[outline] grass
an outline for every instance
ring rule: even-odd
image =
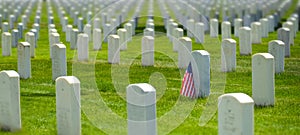
[[[147,82],[153,85],[157,91],[157,119],[159,134],[167,133],[174,134],[217,134],[217,113],[213,114],[217,97],[223,93],[242,92],[251,96],[251,56],[243,56],[237,55],[237,68],[235,72],[225,73],[218,72],[220,65],[219,57],[220,45],[220,41],[212,38],[206,35],[206,41],[203,45],[193,42],[193,50],[206,49],[211,55],[211,78],[211,87],[212,94],[209,98],[193,100],[186,99],[179,96],[179,92],[184,69],[179,69],[176,67],[177,61],[177,53],[172,51],[172,45],[164,34],[163,23],[163,19],[158,17],[154,18],[156,24],[155,28],[157,32],[155,39],[155,65],[150,67],[145,67],[141,66],[141,34],[147,18],[141,16],[137,30],[138,35],[134,36],[132,41],[128,43],[128,49],[121,52],[121,65],[112,65],[107,63],[107,44],[103,43],[103,49],[99,51],[90,51],[90,63],[81,63],[76,61],[76,51],[70,49],[70,44],[65,41],[65,36],[59,24],[57,11],[54,10],[55,23],[59,33],[61,41],[67,46],[68,74],[77,76],[81,82],[82,134],[92,134],[119,133],[126,128],[126,117],[127,119],[125,96],[125,87],[130,83],[138,83]],[[21,80],[21,101],[22,131],[15,133],[0,132],[0,134],[56,134],[55,83],[52,79],[51,74],[51,61],[49,57],[48,28],[47,30],[46,4],[43,2],[40,37],[36,51],[36,57],[31,59],[32,67],[32,78],[27,80]],[[285,59],[285,72],[280,74],[275,74],[275,88],[276,102],[274,107],[255,107],[255,134],[298,134],[300,131],[300,115],[299,111],[300,101],[299,82],[300,84],[300,38],[299,40],[300,32],[295,39],[295,45],[291,47],[291,57]],[[0,70],[17,70],[17,49],[13,47],[13,55],[9,57],[0,56]],[[253,54],[261,52],[267,52],[267,45],[269,41],[276,39],[278,33],[274,32],[269,34],[269,38],[264,38],[262,44],[257,44],[253,45]],[[211,103],[212,109],[207,116],[212,116],[212,119],[204,126],[199,126],[199,119],[206,108],[207,102]],[[145,9],[141,11],[141,15],[146,15],[148,7],[146,0],[144,4]],[[28,28],[32,25],[34,18],[31,16]],[[155,10],[154,15],[159,16],[161,15]],[[294,5],[288,13],[293,13]],[[239,54],[239,49],[237,44],[237,54]],[[238,38],[234,38],[238,42]]]

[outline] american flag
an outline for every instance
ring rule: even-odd
[[[189,63],[188,67],[184,75],[183,82],[182,80],[182,85],[181,89],[180,94],[187,97],[194,98],[196,97],[196,89],[195,91],[193,76],[191,63]]]

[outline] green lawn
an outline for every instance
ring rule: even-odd
[[[128,84],[137,83],[150,83],[157,89],[157,121],[159,134],[167,133],[174,134],[217,134],[218,130],[217,113],[215,113],[217,106],[216,102],[218,96],[224,93],[240,92],[245,93],[251,96],[252,90],[251,75],[251,56],[240,56],[238,44],[237,47],[237,68],[235,72],[229,73],[223,73],[219,71],[220,67],[220,39],[211,38],[207,34],[203,45],[193,42],[193,50],[206,49],[211,55],[211,90],[212,94],[209,98],[193,100],[186,99],[179,96],[181,81],[185,69],[177,69],[177,53],[172,51],[172,45],[166,36],[163,26],[163,19],[159,17],[154,18],[156,32],[155,41],[155,65],[151,67],[145,67],[141,66],[141,34],[146,22],[146,17],[140,18],[136,36],[134,36],[132,41],[128,43],[128,49],[121,52],[121,65],[112,65],[107,63],[107,44],[103,43],[103,49],[98,51],[90,51],[90,59],[88,63],[81,63],[76,61],[76,51],[70,49],[70,44],[65,41],[65,36],[59,23],[59,18],[55,8],[53,8],[56,27],[60,35],[60,40],[67,46],[68,74],[77,76],[81,82],[82,134],[91,134],[120,133],[126,129],[126,117],[127,119],[126,106],[125,89]],[[40,37],[36,51],[36,57],[31,59],[32,69],[32,78],[20,81],[21,93],[21,102],[22,130],[15,134],[56,134],[55,82],[52,81],[51,72],[51,61],[49,57],[49,48],[46,10],[46,3],[43,3]],[[300,32],[295,39],[295,45],[291,47],[291,57],[285,59],[285,72],[280,74],[275,74],[275,91],[276,99],[275,106],[271,107],[255,107],[255,112],[254,116],[255,122],[255,134],[300,134],[300,97]],[[17,70],[17,49],[13,47],[13,55],[9,57],[0,56],[0,71],[5,70]],[[263,43],[253,45],[253,54],[261,52],[267,52],[268,42],[277,38],[277,32],[269,33],[269,38],[263,38]],[[199,121],[201,116],[204,118],[212,118],[203,126],[199,126]],[[146,0],[141,14],[146,15],[148,7]],[[289,11],[283,20],[291,14],[294,9],[296,4],[294,4]],[[29,28],[34,20],[34,11],[28,25]],[[161,16],[158,10],[154,10],[154,16]],[[0,132],[0,134],[11,134],[13,133]],[[92,42],[89,47],[92,48]],[[234,38],[238,42],[238,38]]]

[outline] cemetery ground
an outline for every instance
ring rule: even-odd
[[[36,57],[31,59],[31,64],[32,78],[26,80],[20,79],[22,131],[15,133],[0,132],[0,134],[57,134],[56,124],[55,83],[52,79],[51,61],[49,57],[49,45],[47,23],[47,16],[42,14],[40,37],[36,51]],[[291,58],[285,58],[285,72],[275,75],[275,106],[269,107],[262,107],[256,106],[254,112],[254,126],[255,134],[299,134],[300,132],[300,68],[300,33],[298,32],[295,41],[295,45],[291,47]],[[165,50],[172,50],[172,44],[165,35],[162,18],[154,18],[155,22],[155,30],[162,33],[156,33],[155,40],[155,48],[161,52],[155,52],[155,66],[145,67],[141,66],[141,56],[133,53],[141,50],[141,42],[142,34],[138,34],[133,37],[133,41],[129,42],[127,51],[121,52],[121,59],[126,56],[136,58],[130,66],[129,78],[131,83],[141,83],[143,82],[152,84],[161,95],[162,96],[157,103],[157,118],[161,117],[167,112],[172,109],[178,98],[182,80],[182,75],[186,69],[178,69],[173,59],[178,54],[174,53],[162,52]],[[96,63],[84,63],[85,66],[94,67],[97,86],[103,100],[113,111],[125,119],[127,118],[126,109],[126,102],[116,93],[112,78],[112,65],[107,63],[107,44],[103,42],[102,50],[92,52],[92,55],[97,57]],[[237,67],[235,72],[226,73],[226,81],[224,93],[231,93],[240,92],[248,95],[252,95],[252,77],[251,56],[239,56],[238,38],[234,38],[237,42]],[[174,130],[169,134],[218,134],[217,112],[205,126],[199,126],[199,119],[206,104],[208,98],[198,99],[191,113],[180,126]],[[67,74],[72,76],[73,67],[76,63],[76,51],[69,49],[70,44],[64,41],[66,34],[62,32],[61,27],[57,27],[61,40],[67,47]],[[17,71],[17,48],[12,48],[12,56],[8,57],[0,56],[0,71],[5,70],[13,70]],[[82,134],[105,134],[100,130],[94,126],[82,112],[81,114]],[[277,31],[269,34],[269,38],[263,38],[263,44],[254,44],[252,50],[252,54],[264,52],[268,52],[268,42],[277,38]],[[208,40],[204,44],[218,51],[220,50],[220,40]],[[166,87],[155,87],[156,86],[161,86],[159,81],[150,79],[154,72],[157,76],[163,75],[162,79],[166,80]],[[145,26],[147,17],[141,17],[136,33],[141,33]],[[201,50],[206,49],[203,45],[193,42],[193,50]],[[46,15],[46,5],[42,5],[44,6],[42,13]],[[211,38],[207,34],[206,39]],[[90,44],[90,50],[92,50],[92,44]],[[57,20],[56,25],[60,26]],[[53,16],[57,16],[56,11]],[[33,16],[29,19],[34,20]]]

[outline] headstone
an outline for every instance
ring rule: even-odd
[[[81,17],[78,18],[77,26],[79,33],[82,33],[84,28],[83,18]]]
[[[239,134],[248,135],[253,135],[254,133],[254,102],[252,98],[247,95],[243,93],[228,93],[230,94],[225,94],[219,97],[218,100],[218,134],[221,135],[241,135]]]
[[[268,49],[268,53],[270,53],[274,58],[275,69],[275,73],[279,73],[284,72],[284,66],[285,50],[285,43],[279,40],[272,40],[274,41],[270,41],[269,44]]]
[[[262,42],[262,38],[261,40],[262,36],[261,29],[262,29],[261,24],[260,22],[255,22],[251,23],[251,31],[252,43],[255,44],[261,44]]]
[[[239,41],[240,55],[251,55],[252,51],[252,41],[251,28],[247,27],[241,27],[239,30]]]
[[[129,85],[126,89],[127,109],[128,130],[128,134],[133,135],[156,135],[157,133],[156,112],[156,92],[155,88],[150,85],[151,84],[142,83],[140,84],[133,84]]]
[[[19,39],[23,39],[23,30],[24,32],[23,28],[23,24],[22,23],[18,23],[18,27],[19,35]]]
[[[118,64],[120,61],[120,48],[119,50],[120,42],[120,37],[117,35],[110,35],[108,38],[108,62],[111,64]]]
[[[192,70],[193,70],[194,86],[196,90],[196,97],[205,97],[209,96],[210,92],[210,55],[207,51],[203,50],[195,50],[197,51],[193,51],[192,54],[193,59],[191,60]]]
[[[221,29],[222,35],[222,39],[232,38],[231,37],[231,23],[227,21],[223,21],[225,22],[222,22],[222,31]]]
[[[77,50],[78,54],[78,61],[88,61],[89,57],[89,38],[87,34],[82,33],[78,35],[78,39],[77,44],[78,52]]]
[[[287,21],[289,21],[293,23],[293,27],[294,37],[296,37],[298,30],[299,25],[298,27],[299,23],[298,25],[299,22],[295,19],[297,18],[291,17],[287,19],[289,20]]]
[[[10,27],[8,28],[13,29],[14,28],[14,24],[15,16],[14,15],[10,15],[9,18],[9,25]]]
[[[9,32],[9,26],[8,22],[3,22],[2,25],[2,31],[5,32]]]
[[[63,31],[66,32],[68,23],[68,17],[64,17],[63,20],[63,24],[62,22],[63,26]]]
[[[269,28],[269,32],[274,32],[275,30],[274,31],[275,27],[275,20],[273,15],[269,15],[268,17],[269,25],[268,23]]]
[[[268,37],[269,28],[268,23],[269,23],[267,18],[262,18],[261,20],[260,18],[261,28],[261,33],[263,34],[261,34],[263,38]]]
[[[290,57],[290,30],[287,28],[283,28],[285,27],[278,29],[277,32],[278,36],[278,40],[280,40],[284,42],[285,44],[285,57]]]
[[[50,38],[49,46],[50,52],[50,57],[51,59],[53,55],[52,52],[53,54],[52,50],[52,46],[56,44],[60,43],[60,35],[57,33],[51,33]]]
[[[89,39],[89,41],[93,41],[92,37],[92,33],[91,26],[90,24],[86,24],[83,31],[84,31],[84,33],[88,35]]]
[[[12,46],[12,37],[10,33],[8,32],[3,32],[2,35],[2,56],[11,56],[12,52],[11,48]]]
[[[221,61],[221,65],[222,65],[221,67],[223,72],[231,72],[235,70],[236,68],[236,41],[233,39],[225,39],[222,41],[221,54],[222,52]]]
[[[204,38],[205,34],[205,32],[204,23],[198,22],[200,23],[196,23],[195,26],[195,34],[196,42],[199,43],[204,43],[205,36]]]
[[[219,23],[217,19],[211,19],[210,22],[210,37],[215,37],[213,38],[218,37],[219,31]]]
[[[12,32],[12,47],[17,47],[18,42],[19,38],[19,31],[17,29],[13,29]]]
[[[30,55],[33,59],[35,56],[35,37],[34,33],[31,32],[27,32],[25,37],[25,41],[29,43],[30,45]]]
[[[120,36],[120,50],[127,50],[127,42],[126,38],[127,34],[125,33],[127,33],[126,29],[120,28],[120,30],[119,28],[117,32],[118,34],[119,38]]]
[[[130,23],[126,23],[124,26],[125,30],[126,28],[127,34],[126,33],[127,36],[127,41],[132,41],[132,25]]]
[[[56,78],[62,76],[66,76],[67,74],[67,68],[66,51],[66,46],[63,44],[54,44],[52,47],[52,51],[53,55],[52,60],[52,80],[56,80]]]
[[[35,48],[37,48],[37,30],[35,29],[31,29],[30,32],[34,33],[35,37]]]
[[[0,122],[0,128],[4,131],[9,131],[13,132],[21,130],[21,118],[20,97],[20,79],[19,75],[16,71],[8,70],[6,71],[1,71],[0,74],[0,83],[1,81],[0,90],[1,94],[0,95]]]
[[[70,38],[71,42],[70,41],[71,48],[72,50],[77,49],[77,40],[79,32],[78,29],[72,29],[71,32],[71,40]]]
[[[290,45],[294,45],[294,30],[293,32],[294,27],[292,22],[288,21],[289,22],[284,22],[282,26],[285,28],[288,28],[290,31],[290,42],[289,40],[290,44]]]
[[[39,33],[40,29],[40,28],[39,24],[35,23],[34,25],[33,23],[33,28],[37,30],[36,37],[37,35],[37,39],[39,39],[40,35],[39,37],[40,33],[39,35],[40,31]]]
[[[105,24],[103,30],[104,42],[107,43],[107,39],[111,32],[111,25],[109,24]]]
[[[241,26],[242,28],[243,24],[243,20],[239,18],[235,18],[237,19],[234,19],[234,33],[235,37],[238,37],[239,35],[239,30]]]
[[[20,42],[18,45],[18,72],[20,76],[20,78],[25,79],[31,78],[31,69],[30,52],[30,44],[27,42]]]
[[[102,48],[102,38],[101,29],[96,28],[96,29],[93,30],[93,49],[96,50],[101,50]]]
[[[187,68],[191,58],[190,59],[191,54],[190,54],[192,50],[192,40],[188,37],[180,37],[179,39],[180,43],[178,47],[178,68],[185,69],[183,68]]]
[[[170,37],[171,33],[170,28],[171,27],[174,25],[170,25],[175,21],[172,19],[168,19],[167,24],[167,37]]]
[[[76,77],[72,76],[63,76],[56,79],[56,112],[57,130],[57,134],[70,135],[80,135],[81,133],[81,120],[80,99],[80,82]]]
[[[93,21],[93,25],[94,27],[92,28],[96,29],[100,29],[100,19],[99,18],[95,18]]]
[[[153,66],[154,64],[154,38],[151,36],[144,36],[142,39],[142,66]]]
[[[179,38],[183,37],[184,33],[183,29],[179,28],[175,28],[173,34],[174,32],[173,45],[173,51],[177,52],[178,50],[179,45],[181,44],[179,40]]]
[[[188,21],[187,19],[187,36],[191,38],[195,37],[194,36],[195,22],[193,19],[189,19]]]
[[[73,26],[71,25],[67,25],[66,30],[66,41],[69,42],[71,41],[71,35],[73,28]]]
[[[151,29],[155,30],[155,26],[154,23],[147,23],[146,26],[146,28],[153,28]]]
[[[274,58],[271,54],[267,53],[259,53],[252,56],[252,97],[255,103],[255,105],[263,106],[274,105],[275,99],[275,93],[274,82],[275,84],[274,75],[275,71],[274,70]]]
[[[150,36],[154,37],[155,35],[154,34],[154,30],[151,28],[145,28],[143,32],[143,35],[146,36]]]

